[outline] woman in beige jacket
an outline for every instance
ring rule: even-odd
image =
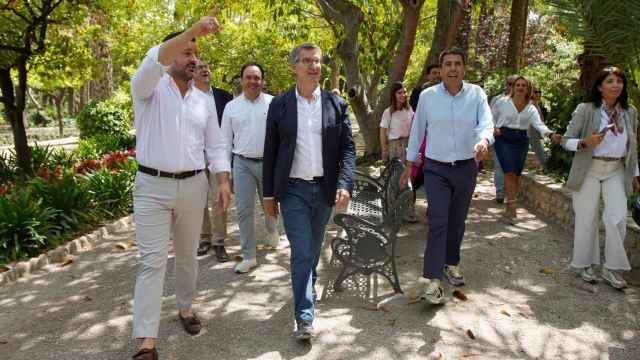
[[[573,206],[575,214],[575,225],[573,251],[571,266],[579,269],[581,278],[590,283],[596,283],[598,279],[592,266],[600,263],[598,232],[599,227],[598,214],[601,193],[604,201],[604,211],[602,217],[605,229],[605,260],[601,274],[603,279],[616,289],[626,288],[626,283],[618,271],[630,270],[630,266],[623,243],[626,235],[627,215],[627,197],[638,190],[638,163],[636,146],[637,112],[635,108],[628,104],[627,79],[623,71],[616,67],[607,67],[600,72],[591,91],[591,102],[579,104],[575,111],[563,139],[563,146],[568,150],[576,152],[573,161],[566,187],[573,191]]]

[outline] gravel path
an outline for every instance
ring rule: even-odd
[[[321,299],[315,326],[319,336],[309,345],[297,343],[290,336],[293,323],[288,268],[288,244],[284,235],[277,251],[258,251],[260,266],[248,275],[237,275],[232,272],[233,262],[218,264],[211,255],[201,258],[196,308],[203,321],[203,332],[194,338],[186,335],[177,321],[173,291],[173,258],[169,259],[159,343],[160,359],[533,359],[640,359],[640,291],[640,276],[632,273],[627,279],[635,285],[624,293],[613,290],[603,283],[590,287],[584,287],[568,267],[571,235],[520,208],[519,216],[524,219],[516,226],[508,226],[499,219],[500,207],[493,202],[489,173],[481,176],[469,218],[463,249],[463,269],[468,285],[460,289],[469,298],[466,302],[452,297],[445,306],[435,307],[414,300],[419,290],[415,282],[420,273],[426,226],[422,222],[404,228],[399,239],[399,272],[405,294],[396,296],[382,279],[355,278],[342,293],[335,293],[329,285],[339,269],[329,264],[330,253],[327,240],[320,268]],[[79,255],[72,264],[62,267],[57,265],[0,289],[0,359],[128,359],[136,345],[130,338],[132,294],[136,269],[136,249],[116,250],[114,244],[132,239],[133,231],[116,235],[94,249]],[[230,253],[239,254],[238,229],[231,224]],[[420,198],[418,209],[424,211],[424,201]]]

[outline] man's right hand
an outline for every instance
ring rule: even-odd
[[[277,203],[275,199],[265,199],[264,198],[263,203],[264,210],[266,214],[272,217],[277,217],[279,213],[279,208]]]
[[[215,17],[211,16],[204,16],[188,30],[195,37],[200,37],[208,35],[212,33],[216,33],[220,32],[222,28]]]

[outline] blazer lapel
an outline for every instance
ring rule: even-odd
[[[333,124],[331,123],[335,121],[335,114],[331,100],[328,93],[321,90],[322,126],[322,145],[323,160],[326,158],[328,146],[328,140],[326,134],[326,129]]]
[[[286,107],[285,112],[287,120],[290,124],[288,125],[292,127],[293,140],[292,143],[296,145],[297,137],[298,116],[297,105],[297,100],[295,87],[288,92],[287,96],[288,98],[286,102]]]

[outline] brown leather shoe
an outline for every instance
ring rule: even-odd
[[[179,313],[179,318],[185,330],[185,331],[191,335],[197,335],[200,331],[202,326],[200,321],[197,317],[195,313],[193,313],[193,315],[189,317],[184,317]]]
[[[157,351],[155,348],[151,349],[147,349],[143,348],[138,351],[132,358],[134,360],[157,360],[159,359]]]

